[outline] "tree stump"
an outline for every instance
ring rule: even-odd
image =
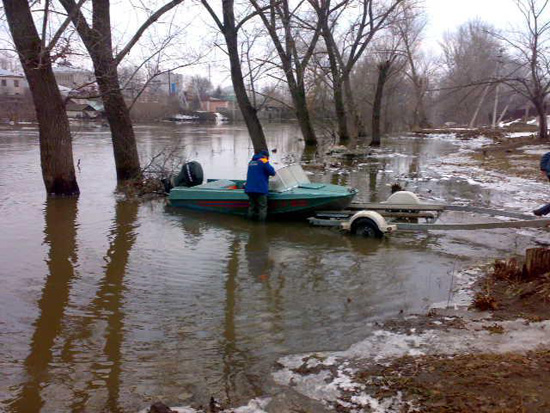
[[[526,256],[525,263],[523,267],[523,278],[528,279],[532,279],[547,273],[550,273],[550,248],[535,248],[526,250]]]

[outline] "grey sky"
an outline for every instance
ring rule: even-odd
[[[424,0],[428,21],[425,34],[425,49],[429,50],[434,54],[438,54],[440,50],[438,44],[443,38],[445,32],[454,30],[460,25],[470,20],[478,18],[502,29],[522,23],[522,17],[517,8],[514,0]],[[190,51],[196,48],[205,50],[205,46],[199,46],[205,38],[204,33],[213,27],[210,17],[198,6],[186,1],[185,5],[180,7],[176,15],[186,16],[187,23],[179,22],[184,25],[190,23],[183,41],[179,45],[180,50],[184,50],[191,54],[200,54],[198,50]],[[209,62],[183,70],[177,71],[187,74],[200,74],[204,76],[211,70],[213,83],[226,85],[230,83],[228,71],[223,68],[227,66],[226,56],[219,51],[209,55]],[[126,0],[113,0],[113,21],[118,37],[125,38],[144,17],[135,12],[128,11]],[[143,43],[147,43],[147,38],[157,38],[157,32],[162,32],[163,28],[157,25],[144,36]],[[134,50],[130,59],[136,58],[141,61],[139,57],[144,48]],[[164,0],[152,0],[158,4]],[[2,35],[5,39],[8,35],[5,31]],[[150,48],[145,46],[146,51]]]
[[[432,49],[436,48],[439,41],[441,41],[445,32],[452,31],[465,22],[478,18],[491,24],[496,28],[505,29],[520,23],[522,18],[519,12],[514,0],[425,0],[427,14],[429,19],[426,31],[426,46]]]

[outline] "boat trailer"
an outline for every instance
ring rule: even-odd
[[[375,203],[352,203],[346,210],[338,211],[317,211],[316,216],[308,219],[311,224],[316,226],[333,227],[359,235],[377,238],[398,231],[426,231],[437,230],[441,231],[456,230],[479,230],[505,228],[542,228],[550,226],[550,219],[508,211],[471,206],[438,204],[422,202],[414,193],[407,191],[400,191],[391,195],[385,202]],[[514,220],[479,223],[436,223],[442,213],[448,211],[455,211],[482,214],[490,216],[508,218]]]

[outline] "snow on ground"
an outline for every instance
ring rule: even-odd
[[[541,155],[541,156],[550,151],[550,146],[548,145],[529,145],[518,148],[517,149],[531,155]]]
[[[424,171],[424,175],[436,179],[461,179],[466,180],[468,184],[506,194],[498,199],[506,199],[502,205],[494,205],[502,208],[530,213],[534,207],[547,201],[549,189],[547,183],[508,175],[503,173],[484,169],[481,164],[470,157],[472,152],[491,142],[491,140],[483,137],[478,139],[461,140],[452,135],[436,135],[437,139],[445,139],[457,145],[460,149],[455,153],[440,159],[436,162],[427,166]]]
[[[480,267],[475,267],[459,271],[455,271],[452,276],[452,281],[451,292],[448,300],[443,302],[433,303],[429,308],[436,309],[452,308],[457,309],[460,307],[464,308],[470,305],[472,300],[472,288],[474,284],[484,273],[484,269]]]
[[[389,364],[390,360],[405,356],[436,355],[450,355],[469,353],[493,353],[524,352],[542,347],[550,346],[550,321],[531,323],[520,319],[498,323],[504,330],[504,334],[492,334],[487,328],[495,323],[487,320],[465,322],[464,328],[432,329],[416,334],[413,328],[407,333],[396,332],[380,329],[376,330],[366,339],[341,352],[328,352],[284,357],[278,361],[284,367],[273,374],[277,383],[293,387],[298,392],[310,398],[321,401],[334,408],[338,405],[360,411],[365,408],[383,412],[400,412],[404,405],[400,396],[379,400],[375,399],[367,393],[364,385],[355,381],[354,377],[358,366],[364,369],[374,364]],[[317,361],[315,368],[308,371],[308,365],[312,359]],[[350,400],[349,393],[355,395]]]
[[[509,138],[518,138],[527,137],[531,136],[537,132],[514,132],[506,135],[508,139]]]

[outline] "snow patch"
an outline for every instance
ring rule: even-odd
[[[492,334],[486,329],[491,323],[484,321],[472,321],[465,323],[465,329],[427,330],[419,334],[407,334],[378,329],[366,339],[353,345],[345,351],[325,353],[324,356],[335,358],[339,366],[336,370],[332,368],[312,374],[301,374],[295,371],[297,365],[303,364],[304,356],[287,356],[278,361],[285,367],[274,374],[275,381],[282,385],[289,385],[305,396],[333,405],[338,404],[351,408],[369,407],[372,411],[389,412],[397,412],[405,406],[400,397],[377,400],[365,392],[363,384],[355,382],[354,374],[355,370],[348,367],[360,361],[362,365],[370,363],[387,363],[393,359],[408,355],[449,355],[469,353],[493,353],[522,352],[550,346],[550,321],[531,323],[524,319],[499,322],[504,330],[504,334]],[[351,392],[356,393],[350,398],[344,397]],[[320,357],[318,352],[314,357]]]

